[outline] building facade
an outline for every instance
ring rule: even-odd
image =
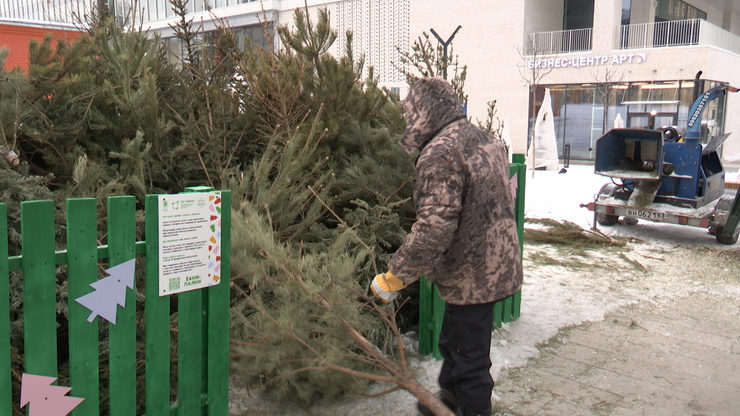
[[[740,73],[731,69],[740,63],[740,1],[685,0],[612,0],[606,1],[564,0],[559,2],[545,1],[528,1],[525,13],[524,48],[527,68],[542,75],[535,97],[535,107],[541,100],[545,86],[550,87],[560,155],[568,148],[576,159],[592,159],[595,140],[619,120],[626,127],[648,127],[675,126],[680,131],[686,127],[689,109],[698,93],[722,83],[740,85]],[[740,161],[740,118],[734,116],[740,109],[740,94],[730,94],[708,104],[703,114],[702,133],[704,140],[724,132],[739,132],[725,143],[723,155],[727,161]]]
[[[593,160],[595,140],[619,122],[628,127],[675,126],[680,131],[685,127],[687,115],[696,93],[725,82],[740,87],[740,4],[740,0],[468,0],[462,3],[439,0],[307,0],[310,10],[326,7],[331,14],[333,26],[341,33],[352,30],[354,54],[363,54],[382,84],[404,94],[407,88],[400,66],[400,52],[408,51],[416,38],[433,30],[446,39],[461,25],[453,40],[454,52],[468,68],[466,85],[468,114],[475,120],[485,120],[488,102],[494,100],[509,133],[513,153],[526,153],[532,121],[544,97],[545,87],[550,89],[559,152],[562,158]],[[191,0],[187,7],[195,28],[202,32],[204,43],[217,24],[226,24],[247,40],[271,47],[262,26],[265,22],[272,32],[277,25],[291,24],[295,8],[304,7],[304,0]],[[171,27],[177,20],[167,0],[109,0],[108,6],[121,23],[161,35],[175,60],[183,54]],[[740,164],[740,92],[711,102],[703,114],[702,133],[705,138],[725,132],[737,132],[725,143],[722,155],[726,162]],[[344,42],[339,39],[331,52],[344,54]],[[31,0],[27,3],[75,3],[50,0]]]
[[[518,153],[525,153],[530,124],[543,98],[545,87],[550,87],[558,147],[561,158],[568,150],[574,159],[592,159],[595,140],[614,125],[617,117],[630,127],[677,126],[679,131],[685,127],[688,108],[693,101],[694,78],[700,70],[703,81],[696,87],[704,90],[723,81],[736,86],[740,83],[740,72],[734,70],[740,62],[740,2],[725,0],[530,0],[519,2],[472,0],[463,8],[450,2],[434,1],[412,1],[412,35],[435,26],[439,32],[450,33],[459,24],[464,28],[455,37],[455,48],[462,61],[469,65],[467,86],[470,96],[469,109],[474,118],[483,118],[487,100],[496,99],[511,133],[513,150]],[[726,161],[740,160],[740,117],[732,117],[740,111],[740,92],[711,103],[704,113],[703,126],[704,136],[734,131],[738,133],[726,142],[722,153]],[[655,120],[649,119],[654,110]]]
[[[41,40],[47,35],[51,35],[57,39],[62,39],[70,41],[78,38],[84,29],[83,20],[92,10],[93,2],[86,0],[32,0],[28,1],[8,0],[0,0],[0,49],[6,49],[8,53],[4,67],[8,70],[17,67],[26,70],[28,65],[29,41],[34,40]]]

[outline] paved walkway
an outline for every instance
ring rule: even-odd
[[[603,321],[590,323],[562,331],[547,344],[540,346],[541,355],[525,367],[513,370],[499,379],[494,392],[498,396],[497,414],[538,415],[740,415],[740,296],[711,295],[702,290],[685,297],[674,299],[662,304],[645,303],[626,307],[607,315]]]

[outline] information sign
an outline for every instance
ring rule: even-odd
[[[221,192],[210,192],[208,193],[189,193],[170,195],[158,195],[159,217],[159,295],[163,296],[215,285],[220,282],[221,244]]]

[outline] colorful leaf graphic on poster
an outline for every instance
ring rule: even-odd
[[[209,219],[211,223],[210,228],[212,234],[209,240],[209,251],[208,276],[213,285],[220,281],[220,266],[221,254],[220,250],[221,236],[221,206],[222,200],[219,192],[209,197],[209,209],[212,214]]]

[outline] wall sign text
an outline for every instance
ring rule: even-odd
[[[647,53],[641,53],[637,54],[631,53],[624,54],[602,55],[596,55],[569,57],[559,57],[541,58],[528,60],[528,69],[566,68],[573,67],[573,68],[588,67],[608,65],[641,64],[647,61]]]

